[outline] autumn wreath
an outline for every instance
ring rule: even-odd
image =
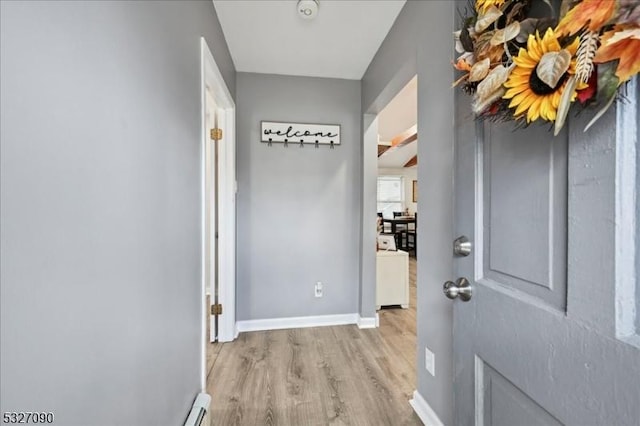
[[[579,107],[598,107],[598,111],[586,127],[585,131],[606,111],[620,93],[620,88],[640,71],[640,0],[563,0],[557,16],[549,0],[476,0],[469,9],[461,13],[463,24],[461,29],[455,33],[456,51],[460,54],[453,66],[464,73],[455,83],[473,96],[472,109],[478,118],[488,118],[499,121],[514,120],[521,125],[527,125],[538,120],[554,123],[554,134],[558,134],[563,126],[569,110],[577,99]]]

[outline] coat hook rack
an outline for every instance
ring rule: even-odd
[[[261,121],[261,141],[271,147],[273,143],[282,143],[285,148],[289,147],[289,143],[295,143],[299,144],[299,148],[303,148],[305,144],[313,144],[317,149],[321,145],[328,145],[330,149],[334,149],[336,145],[340,145],[340,135],[341,125],[317,124],[310,124],[279,122]]]

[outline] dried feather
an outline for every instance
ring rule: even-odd
[[[604,115],[613,103],[613,102],[616,98],[616,94],[614,93],[615,94],[611,97],[607,103],[594,117],[585,127],[583,131],[583,132],[587,132],[592,125],[603,115]]]
[[[556,118],[554,126],[554,136],[558,135],[564,125],[566,118],[570,108],[571,103],[578,81],[576,75],[572,75],[568,80],[559,102]]]
[[[489,71],[490,63],[489,57],[475,63],[472,67],[469,74],[469,82],[476,82],[480,81],[486,77]]]
[[[469,74],[465,74],[457,80],[453,82],[451,87],[454,88],[462,82],[467,80],[469,76]]]
[[[504,43],[513,39],[520,34],[520,22],[514,22],[509,25],[503,29],[495,31],[493,36],[490,41],[490,45],[496,46],[504,44]]]
[[[536,69],[536,73],[539,79],[551,88],[555,88],[560,79],[569,68],[571,60],[571,56],[570,52],[564,49],[556,52],[547,52],[542,56]]]
[[[475,27],[475,32],[480,33],[486,29],[492,24],[499,18],[504,14],[496,7],[497,6],[492,5],[485,14],[481,15],[476,22]]]
[[[576,70],[575,74],[578,80],[584,83],[588,82],[590,76],[593,70],[593,60],[598,48],[599,38],[599,34],[591,31],[586,31],[580,38],[580,43],[576,55]]]

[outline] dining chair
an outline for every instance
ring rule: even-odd
[[[383,233],[391,233],[391,224],[387,222],[386,224],[383,220],[383,213],[381,212],[377,212],[377,216],[379,217],[382,222],[383,229],[382,230]]]
[[[406,231],[408,228],[406,224],[396,224],[396,232]],[[394,210],[393,215],[394,218],[403,216],[406,214],[403,212],[395,212]]]
[[[417,224],[418,220],[417,215],[417,211],[414,216],[415,217],[415,221],[411,226],[406,232],[406,247],[408,251],[413,251],[414,257],[417,253]]]

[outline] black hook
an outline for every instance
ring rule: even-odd
[[[299,147],[302,148],[304,147],[304,142],[301,138]]]
[[[330,141],[330,149],[334,149],[334,141],[332,141],[334,140]]]

